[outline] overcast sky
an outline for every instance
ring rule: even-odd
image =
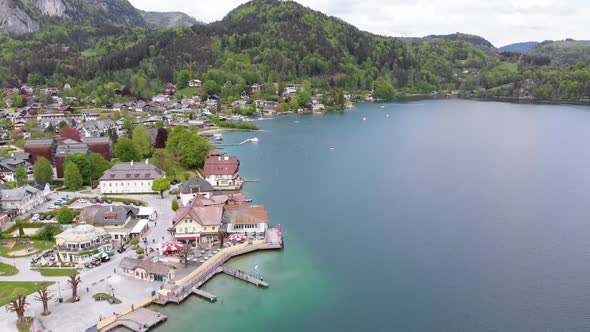
[[[391,36],[412,36],[419,37],[432,34],[445,34],[459,32],[479,35],[489,40],[496,46],[502,46],[513,42],[555,40],[569,38],[590,40],[590,0],[584,0],[298,0],[299,3],[332,16],[338,17],[362,29],[373,33]],[[247,1],[239,0],[218,0],[214,1],[194,0],[131,0],[132,4],[140,9],[154,11],[182,11],[205,23],[219,20],[235,7]]]

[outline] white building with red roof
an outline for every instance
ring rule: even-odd
[[[216,190],[240,190],[243,184],[243,179],[239,176],[239,170],[240,162],[236,156],[228,156],[213,152],[205,162],[204,169],[205,178]]]

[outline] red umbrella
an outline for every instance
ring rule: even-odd
[[[162,246],[162,251],[168,253],[177,251],[184,246],[182,243],[173,241],[171,241],[164,243]]]
[[[246,239],[245,235],[241,234],[233,234],[229,236],[229,240],[233,242],[241,242],[245,240]]]

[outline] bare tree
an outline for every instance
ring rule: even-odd
[[[222,249],[224,244],[224,240],[226,236],[226,232],[220,229],[217,234],[218,238],[220,242],[220,249]]]
[[[27,301],[26,296],[22,295],[18,295],[17,297],[12,299],[6,306],[6,310],[10,312],[15,312],[17,315],[19,324],[26,324],[24,315],[26,310],[26,308],[30,305]]]
[[[43,306],[43,315],[47,315],[49,314],[48,307],[48,303],[52,298],[53,300],[53,295],[50,294],[46,286],[37,291],[37,293],[34,297],[36,301],[42,302]]]
[[[184,262],[185,269],[188,265],[188,258],[189,256],[192,252],[192,248],[190,244],[185,244],[184,246],[179,249],[178,254],[181,259],[181,261],[185,261]]]
[[[68,282],[70,286],[72,289],[72,300],[75,301],[76,301],[78,292],[78,287],[81,282],[80,275],[79,277],[79,272],[75,271],[72,275],[69,276]]]

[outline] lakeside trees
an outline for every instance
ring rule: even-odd
[[[83,179],[78,167],[75,163],[71,162],[66,162],[64,168],[64,184],[69,190],[73,191],[77,191],[82,187],[83,183]]]
[[[138,161],[142,159],[143,155],[141,151],[139,146],[132,140],[126,137],[122,137],[116,142],[114,149],[114,153],[115,157],[119,158],[119,160],[123,162]]]

